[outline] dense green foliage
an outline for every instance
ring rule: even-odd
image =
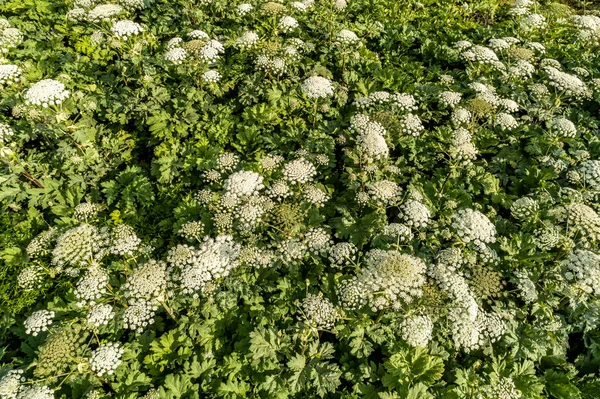
[[[589,3],[482,0],[478,2],[359,0],[252,1],[250,6],[218,0],[115,0],[108,7],[95,0],[6,0],[0,3],[0,208],[0,399],[97,398],[482,398],[597,398],[600,391],[600,98],[600,13]]]

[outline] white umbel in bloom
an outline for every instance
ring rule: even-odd
[[[425,205],[420,202],[415,200],[410,199],[403,203],[400,207],[400,215],[407,225],[411,226],[415,228],[422,228],[426,227],[429,222],[431,215],[429,211]]]
[[[298,27],[298,21],[294,18],[290,16],[282,16],[278,24],[279,29],[283,31],[284,32],[290,32]]]
[[[182,64],[183,62],[187,57],[187,53],[185,49],[179,47],[175,47],[175,48],[170,49],[166,52],[164,56],[165,60],[169,61],[176,65]]]
[[[336,35],[337,41],[345,45],[352,45],[357,44],[360,40],[357,35],[353,32],[349,30],[345,29],[339,31]]]
[[[299,158],[288,163],[283,167],[283,173],[284,179],[293,184],[304,184],[309,182],[313,179],[316,174],[316,169],[312,163],[303,158]]]
[[[475,244],[484,243],[491,243],[495,242],[496,229],[492,222],[482,213],[473,209],[467,208],[468,209],[463,209],[454,214],[453,219],[452,226],[456,231],[459,237],[466,242],[474,242]]]
[[[115,315],[114,308],[109,304],[98,304],[91,308],[88,313],[87,318],[88,325],[96,327],[96,328],[101,327],[109,323],[113,319]]]
[[[432,338],[433,326],[433,322],[429,316],[415,315],[407,318],[402,322],[401,329],[401,336],[408,344],[414,347],[426,347],[429,342]]]
[[[8,141],[10,137],[14,136],[14,132],[12,128],[8,124],[0,123],[0,143],[4,143]]]
[[[26,386],[21,389],[15,399],[53,399],[55,398],[54,394],[54,390],[46,386],[34,385],[29,385],[31,386]]]
[[[311,99],[326,98],[334,95],[332,82],[328,79],[323,77],[317,76],[311,76],[305,80],[301,86],[302,90],[307,97]]]
[[[221,74],[218,71],[214,70],[210,70],[205,72],[202,76],[202,80],[208,83],[215,83],[219,82],[221,78]]]
[[[569,253],[568,258],[563,263],[566,268],[565,276],[568,280],[573,282],[585,292],[589,294],[600,295],[600,256],[588,250],[579,250],[579,249]]]
[[[258,34],[252,31],[246,31],[238,39],[237,38],[235,43],[238,48],[243,49],[248,49],[254,47],[258,42],[259,38]]]
[[[36,336],[43,331],[47,331],[49,326],[52,324],[55,313],[52,311],[44,310],[40,310],[32,313],[24,322],[25,332],[30,335]]]
[[[97,375],[101,377],[105,375],[112,375],[122,362],[122,357],[124,350],[118,342],[111,342],[109,343],[101,344],[97,349],[92,352],[90,359],[90,364],[91,368]]]
[[[45,108],[52,105],[59,105],[69,97],[70,92],[66,90],[64,84],[52,79],[44,79],[35,84],[24,94],[25,103],[40,106]]]
[[[25,379],[23,376],[23,370],[18,369],[16,370],[9,370],[0,380],[0,398],[5,399],[15,399],[18,393],[21,389],[21,383],[25,381]]]
[[[554,119],[549,123],[549,127],[550,135],[554,137],[567,138],[574,138],[577,134],[577,129],[574,124],[574,123],[567,119],[559,117]]]
[[[114,22],[111,28],[111,32],[121,39],[126,40],[130,37],[140,34],[144,30],[141,25],[135,22],[128,20],[122,20]]]
[[[301,316],[305,323],[316,329],[329,330],[333,328],[338,317],[338,313],[333,304],[326,298],[321,295],[308,294],[301,303]]]
[[[0,85],[9,85],[18,82],[23,71],[16,65],[9,64],[5,64],[0,66]]]
[[[226,193],[229,195],[239,199],[248,197],[258,193],[262,189],[264,188],[263,182],[264,178],[258,173],[250,171],[240,171],[230,175],[224,183],[223,187]]]

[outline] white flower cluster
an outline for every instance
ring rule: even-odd
[[[145,8],[145,1],[143,0],[119,0],[119,3],[126,9],[130,11],[132,11],[141,10]]]
[[[9,49],[16,47],[23,42],[23,35],[18,28],[6,27],[0,33],[0,51],[5,53],[9,51]]]
[[[577,36],[579,40],[589,45],[598,45],[600,42],[600,16],[590,14],[586,15],[575,15],[570,18],[576,28],[578,28]]]
[[[151,260],[146,263],[136,268],[127,278],[126,282],[122,287],[126,298],[132,299],[136,301],[141,299],[151,301],[164,301],[171,293],[170,289],[171,285],[171,281],[170,271],[166,263],[161,261]]]
[[[413,238],[413,234],[409,226],[399,223],[391,223],[384,227],[382,234],[388,237],[390,237],[401,242],[405,242],[409,241]]]
[[[462,94],[457,92],[451,91],[444,91],[439,94],[439,100],[442,105],[448,107],[453,108],[460,103],[460,102],[462,98]]]
[[[350,130],[358,133],[356,140],[357,140],[357,150],[362,153],[365,160],[371,162],[375,160],[381,160],[389,157],[389,148],[385,140],[386,130],[382,125],[375,121],[371,121],[369,117],[363,114],[359,114],[352,117],[351,122]]]
[[[109,277],[107,271],[102,267],[94,265],[95,266],[90,267],[77,283],[74,293],[78,301],[78,306],[82,306],[87,304],[94,305],[107,291]]]
[[[16,398],[17,399],[54,399],[55,397],[54,392],[55,391],[46,386],[34,385],[28,386],[23,386]]]
[[[519,271],[515,273],[516,281],[516,285],[519,295],[524,302],[528,303],[532,303],[538,300],[538,293],[534,283],[527,274],[528,273]]]
[[[22,71],[17,65],[9,64],[0,65],[0,85],[8,85],[19,82]]]
[[[176,65],[179,65],[183,63],[187,57],[187,53],[186,50],[180,47],[173,47],[175,48],[168,49],[164,56],[165,60],[169,61]]]
[[[587,160],[580,166],[579,170],[582,180],[586,187],[591,190],[598,191],[600,190],[600,161],[596,160]]]
[[[96,23],[110,20],[115,17],[123,11],[123,7],[117,4],[101,4],[90,10],[87,14],[87,21]]]
[[[461,128],[457,128],[453,133],[451,144],[449,151],[450,156],[454,159],[459,161],[462,165],[467,165],[477,158],[478,150],[476,146],[472,142],[472,137],[468,130]]]
[[[97,304],[90,309],[87,316],[87,321],[88,325],[96,327],[96,328],[104,326],[114,319],[115,315],[114,308],[109,304]]]
[[[204,231],[204,224],[200,221],[191,221],[183,224],[180,228],[178,234],[187,239],[195,239],[199,240],[202,235]]]
[[[41,287],[42,281],[41,267],[37,265],[32,265],[25,268],[21,271],[17,277],[17,282],[18,286],[26,291],[30,291]]]
[[[400,206],[400,212],[399,216],[403,219],[406,224],[413,227],[418,229],[426,227],[429,222],[431,215],[429,211],[425,205],[418,201],[413,199],[409,199]]]
[[[40,255],[49,249],[49,246],[59,233],[59,230],[53,227],[35,237],[28,245],[26,248],[26,252],[30,258],[34,258]]]
[[[221,75],[217,70],[210,70],[203,73],[202,78],[203,81],[209,83],[215,83],[219,82],[222,76]]]
[[[40,332],[47,331],[49,326],[51,325],[55,316],[55,312],[46,310],[40,310],[32,313],[24,322],[25,333],[36,337]]]
[[[223,187],[227,195],[240,199],[247,198],[260,192],[264,187],[263,182],[264,178],[258,173],[249,171],[240,171],[232,174],[225,180]]]
[[[119,342],[111,342],[102,344],[96,349],[92,353],[90,357],[90,366],[93,372],[94,372],[99,376],[112,375],[122,362],[122,357],[124,350]]]
[[[511,115],[507,113],[501,112],[496,115],[494,122],[496,126],[497,124],[503,130],[512,130],[518,127],[519,125],[516,119]]]
[[[560,216],[569,224],[571,234],[579,234],[581,241],[600,241],[600,216],[590,207],[582,203],[573,203],[568,205],[564,209],[564,214]]]
[[[452,112],[451,117],[451,119],[454,125],[458,126],[467,124],[471,121],[472,115],[470,111],[464,108],[457,108]]]
[[[143,27],[139,24],[133,21],[129,20],[123,20],[114,22],[111,28],[111,32],[120,39],[127,40],[129,37],[138,35],[144,31]]]
[[[588,96],[588,89],[584,82],[577,77],[561,71],[553,67],[548,66],[543,69],[547,73],[549,80],[548,84],[553,87],[566,96],[570,96],[578,98],[584,98]]]
[[[61,266],[65,265],[78,266],[103,256],[108,244],[108,237],[95,226],[83,224],[67,231],[58,237],[55,248],[52,253],[53,257],[52,262],[54,265]]]
[[[312,228],[307,231],[304,238],[305,245],[308,249],[309,252],[315,255],[328,253],[333,243],[331,236],[324,228],[316,227],[318,228]]]
[[[4,143],[9,141],[9,140],[14,134],[14,132],[12,128],[8,124],[0,123],[0,143]]]
[[[563,263],[566,268],[565,276],[567,280],[572,281],[585,292],[589,294],[599,296],[600,294],[600,256],[590,251],[578,249],[569,254],[567,259]]]
[[[5,399],[15,399],[17,396],[22,386],[21,383],[25,381],[25,379],[23,376],[23,370],[18,369],[16,370],[8,370],[8,372],[0,378],[0,398]]]
[[[176,277],[180,283],[184,294],[192,295],[195,299],[199,297],[199,292],[209,283],[215,280],[225,277],[234,269],[239,266],[239,258],[241,251],[241,246],[233,241],[233,237],[226,235],[222,235],[215,238],[206,237],[198,249],[187,246],[180,245],[172,249],[169,253],[168,261],[175,267],[179,269],[179,273]]]
[[[73,218],[81,222],[86,222],[86,221],[94,219],[97,215],[100,209],[100,208],[97,204],[87,203],[81,203],[76,206],[73,214]]]
[[[513,217],[519,220],[529,220],[534,217],[539,209],[539,205],[535,199],[528,197],[523,197],[514,201],[511,205],[510,210]]]
[[[285,179],[292,184],[304,184],[312,181],[316,173],[316,169],[314,165],[309,161],[303,158],[299,158],[291,161],[284,165],[282,173]]]
[[[322,190],[314,185],[308,184],[303,187],[303,198],[307,201],[315,206],[315,207],[320,208],[324,206],[327,201],[331,198]]]
[[[487,385],[482,388],[482,392],[478,394],[477,399],[520,399],[522,396],[522,392],[517,389],[514,382],[512,378],[508,377],[502,377],[497,381],[489,385]]]
[[[45,79],[38,82],[28,89],[24,95],[25,103],[40,106],[45,108],[52,105],[59,105],[69,97],[70,92],[66,90],[64,84],[52,79]]]
[[[404,319],[401,325],[401,337],[410,345],[414,347],[426,347],[432,338],[433,328],[433,322],[429,316],[413,315]]]
[[[247,14],[251,12],[252,11],[254,7],[250,4],[246,3],[245,3],[238,5],[238,7],[236,9],[237,13],[242,16]]]
[[[303,300],[300,307],[300,310],[303,321],[307,324],[316,329],[325,330],[331,330],[334,326],[339,316],[337,311],[333,304],[328,299],[323,297],[322,295],[308,294]]]
[[[408,135],[416,137],[420,136],[421,132],[425,129],[420,119],[417,115],[409,113],[405,115],[401,118],[400,123],[401,127],[400,128],[402,133]]]
[[[246,31],[237,39],[236,40],[235,44],[238,48],[243,49],[249,49],[253,47],[258,43],[259,39],[259,38],[258,34],[253,31]]]
[[[334,92],[332,82],[328,79],[323,77],[317,76],[311,76],[302,83],[301,88],[304,93],[308,98],[312,99],[325,98],[333,96]]]
[[[367,192],[369,199],[374,202],[379,206],[392,206],[400,200],[402,189],[398,184],[392,181],[388,180],[379,180],[381,181],[374,182],[367,185]]]
[[[330,248],[329,253],[329,260],[332,266],[337,267],[345,266],[356,260],[356,254],[358,250],[354,244],[347,242],[341,242],[335,244]]]
[[[453,215],[452,227],[454,228],[461,239],[466,242],[473,242],[477,244],[491,243],[495,242],[496,229],[494,225],[485,215],[478,211],[469,208],[460,210]]]
[[[255,60],[255,64],[257,69],[263,71],[267,73],[271,73],[276,75],[280,75],[284,73],[288,64],[284,58],[271,56],[264,54],[260,54]]]
[[[357,35],[353,32],[349,30],[345,29],[341,29],[343,30],[338,31],[336,35],[336,38],[338,42],[344,45],[354,45],[360,42],[360,40]]]
[[[142,333],[145,327],[154,323],[154,318],[156,314],[157,307],[155,304],[142,300],[131,303],[125,310],[122,315],[124,328],[133,330],[139,333]]]
[[[461,56],[465,61],[486,64],[496,64],[499,60],[495,52],[491,49],[487,47],[478,45],[475,45],[470,47],[466,50],[461,53]]]
[[[286,32],[290,32],[297,28],[299,26],[298,21],[294,18],[290,16],[283,16],[279,21],[278,26],[281,31]]]
[[[134,230],[131,226],[124,224],[119,224],[112,229],[111,234],[111,244],[109,249],[110,253],[117,255],[127,255],[132,256],[139,248],[141,241],[137,236]]]

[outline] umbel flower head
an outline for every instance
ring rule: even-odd
[[[334,95],[332,82],[328,79],[323,77],[317,76],[311,76],[305,80],[301,86],[303,93],[310,99],[314,99],[330,97]]]
[[[100,345],[97,349],[93,351],[90,360],[91,369],[99,376],[112,375],[121,363],[124,350],[118,342],[110,342]]]
[[[65,89],[65,85],[55,80],[49,79],[45,79],[38,82],[28,89],[24,96],[26,104],[41,106],[45,108],[52,105],[60,105],[63,101],[69,97],[70,92]]]

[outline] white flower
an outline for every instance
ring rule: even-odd
[[[105,375],[112,375],[122,362],[122,357],[124,350],[118,342],[111,342],[109,343],[101,344],[97,349],[92,352],[90,359],[90,364],[91,368],[97,375],[101,377]]]
[[[313,164],[303,158],[300,158],[295,160],[291,161],[284,166],[283,171],[284,178],[289,182],[293,184],[303,184],[311,181],[316,174],[316,170]]]
[[[249,13],[253,10],[254,7],[250,4],[246,3],[243,3],[238,6],[236,10],[239,15],[245,15]]]
[[[255,194],[264,188],[263,182],[264,178],[256,172],[246,171],[240,171],[230,175],[224,183],[223,188],[228,194],[236,198],[245,198]]]
[[[53,311],[43,310],[38,311],[34,312],[25,320],[24,325],[26,334],[37,336],[41,331],[47,331],[49,326],[52,324],[55,314]]]
[[[500,126],[501,129],[506,130],[511,130],[517,128],[519,125],[515,118],[511,115],[510,114],[501,112],[502,113],[498,113],[495,119],[495,124]]]
[[[301,315],[304,322],[316,329],[331,330],[334,326],[336,321],[339,316],[337,311],[332,303],[321,295],[308,294],[301,303]]]
[[[187,53],[184,49],[179,47],[175,47],[167,51],[164,56],[165,60],[170,61],[177,65],[182,63],[187,57]]]
[[[429,316],[423,316],[417,315],[408,317],[402,322],[401,331],[402,338],[410,345],[414,347],[426,347],[429,342],[432,338],[433,324]]]
[[[209,35],[205,32],[201,30],[193,30],[187,34],[190,38],[198,40],[206,40],[210,39]]]
[[[98,304],[91,308],[88,313],[87,321],[90,326],[101,327],[107,324],[114,318],[115,314],[114,308],[109,304]]]
[[[290,16],[282,16],[278,24],[279,29],[280,29],[284,32],[290,32],[299,26],[298,21],[294,18]]]
[[[120,21],[114,22],[111,28],[111,32],[115,34],[119,38],[126,40],[131,36],[139,35],[144,30],[141,25],[135,22],[128,20],[122,20]]]
[[[336,35],[337,40],[341,43],[343,44],[350,45],[358,43],[360,40],[357,35],[353,32],[349,30],[345,29],[339,31]]]
[[[246,31],[238,39],[237,38],[235,43],[238,48],[245,49],[251,48],[254,46],[258,43],[259,38],[258,34],[252,31]]]
[[[102,4],[95,7],[95,8],[88,12],[87,18],[89,22],[99,22],[110,19],[121,13],[123,7],[117,4]]]
[[[9,64],[0,65],[0,85],[9,85],[13,83],[19,82],[22,71],[17,65]]]
[[[215,83],[219,82],[221,78],[221,74],[218,71],[214,70],[209,70],[202,75],[202,79],[206,82],[211,83]]]
[[[301,88],[304,93],[308,98],[313,99],[324,98],[333,96],[334,95],[332,82],[328,79],[323,77],[317,76],[311,76],[304,81]]]
[[[454,213],[452,225],[456,230],[459,237],[465,242],[486,243],[491,243],[495,242],[496,228],[486,216],[480,212],[472,209],[467,208]]]
[[[568,138],[574,138],[577,133],[577,129],[574,124],[574,123],[569,120],[565,118],[559,118],[554,118],[549,124],[549,129],[551,136],[555,137]]]
[[[28,89],[24,96],[26,103],[41,106],[45,108],[51,105],[60,105],[63,101],[69,97],[70,92],[66,90],[64,84],[52,79],[45,79],[38,82]]]

